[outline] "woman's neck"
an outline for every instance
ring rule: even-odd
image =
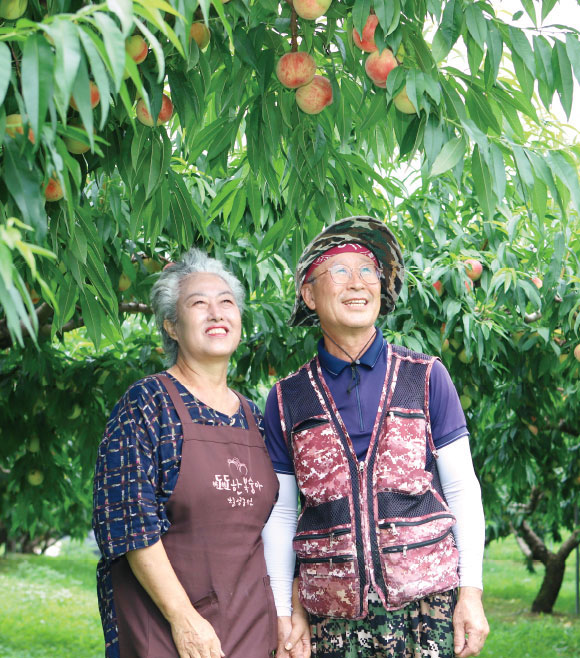
[[[220,361],[201,364],[187,359],[179,355],[175,364],[168,368],[168,372],[174,376],[189,392],[206,405],[230,416],[236,412],[239,406],[239,400],[233,391],[228,387],[227,378],[228,362],[224,363]]]

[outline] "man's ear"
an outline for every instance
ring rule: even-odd
[[[167,333],[173,340],[177,340],[177,338],[174,326],[172,322],[171,322],[167,319],[165,319],[163,323],[163,327]]]
[[[301,295],[307,307],[311,310],[315,310],[316,307],[314,295],[312,287],[312,284],[308,283],[302,286],[301,291]]]

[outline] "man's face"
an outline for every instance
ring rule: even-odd
[[[380,280],[375,283],[367,283],[359,276],[359,268],[363,266],[375,269],[373,261],[367,256],[356,253],[345,253],[331,257],[312,272],[315,280],[302,286],[301,293],[306,305],[317,313],[322,329],[333,333],[349,332],[354,329],[367,329],[374,326],[380,310],[381,298]],[[346,283],[340,284],[335,283],[328,270],[338,265],[346,266],[352,271],[352,275]]]

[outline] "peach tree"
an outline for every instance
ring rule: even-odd
[[[396,312],[382,325],[389,339],[441,356],[460,390],[473,435],[473,449],[485,489],[491,537],[536,523],[536,535],[574,526],[572,504],[578,491],[577,362],[572,353],[579,340],[578,253],[580,197],[578,148],[550,111],[557,107],[570,119],[576,80],[580,80],[579,30],[560,19],[556,0],[524,1],[512,15],[500,3],[462,0],[333,0],[329,2],[250,0],[111,0],[95,4],[66,0],[0,0],[0,330],[2,405],[0,480],[0,532],[21,542],[86,530],[92,461],[108,411],[131,379],[163,367],[150,324],[148,293],[158,270],[193,243],[227,260],[248,287],[244,340],[231,371],[236,386],[262,400],[268,385],[303,362],[315,349],[316,332],[290,331],[286,324],[292,297],[291,271],[302,248],[324,225],[340,217],[362,213],[384,218],[400,237],[408,268],[407,284]],[[482,269],[465,267],[466,260],[479,261]]]

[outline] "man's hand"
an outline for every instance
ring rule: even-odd
[[[466,658],[470,656],[477,656],[482,649],[489,631],[489,626],[482,606],[482,591],[474,587],[464,587],[459,590],[458,599],[453,617],[454,637],[454,650],[458,658]]]

